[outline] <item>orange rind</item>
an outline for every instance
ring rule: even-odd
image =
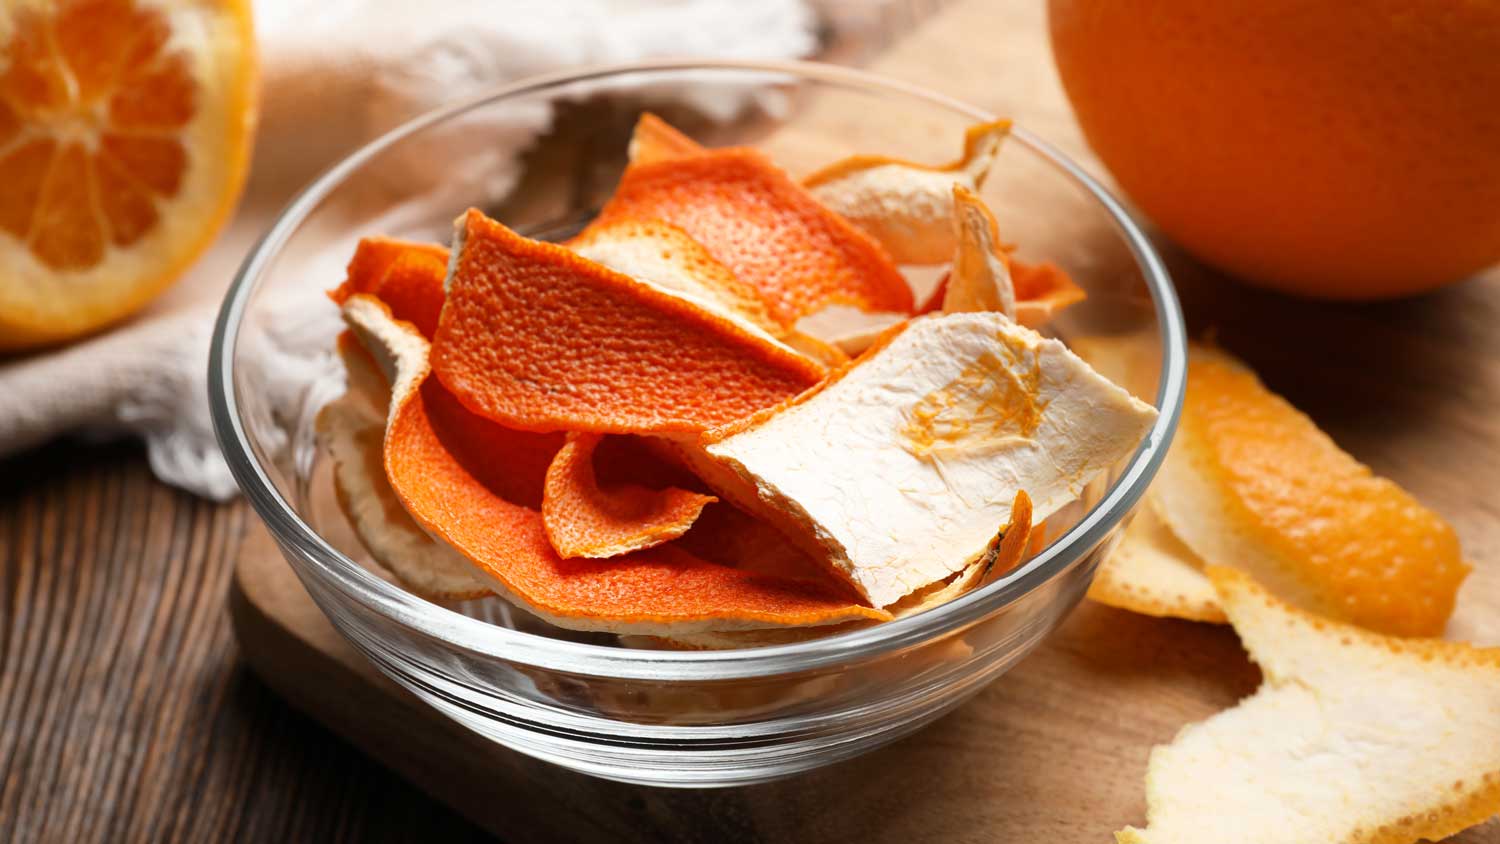
[[[954,236],[956,247],[942,302],[942,310],[946,313],[978,311],[997,311],[1014,320],[1017,316],[1017,295],[1010,275],[1009,258],[1003,248],[995,216],[976,194],[961,185],[954,184],[952,195]]]
[[[995,312],[924,316],[886,334],[873,348],[817,387],[780,405],[709,432],[699,445],[678,445],[682,458],[720,496],[781,530],[807,554],[850,583],[873,606],[885,606],[967,567],[985,551],[1019,491],[1027,490],[1039,521],[1074,499],[1093,478],[1134,450],[1155,419],[1155,411],[1097,375],[1058,341],[1046,339]]]
[[[683,230],[744,283],[754,289],[779,325],[790,327],[801,317],[831,304],[847,304],[866,310],[910,313],[913,304],[911,290],[885,250],[869,236],[824,206],[759,152],[746,148],[726,148],[629,165],[613,197],[607,202],[594,226],[611,224],[619,220],[663,220]]]
[[[429,341],[435,332],[437,320],[444,300],[443,285],[447,270],[448,250],[440,245],[414,242],[382,237],[361,239],[347,268],[345,281],[328,294],[340,306],[352,295],[359,293],[371,294],[385,302],[396,318],[413,323]]]
[[[660,220],[637,220],[623,218],[594,225],[566,245],[582,257],[669,293],[677,295],[744,328],[749,333],[761,335],[766,342],[782,345],[826,366],[839,366],[849,358],[838,349],[775,320],[756,290],[745,284],[682,229]]]
[[[948,580],[930,585],[914,592],[887,608],[895,618],[902,618],[937,607],[993,581],[1018,566],[1029,553],[1033,526],[1031,522],[1031,501],[1024,491],[1019,491],[1014,499],[1009,523],[998,532],[984,553],[966,568]]]
[[[318,442],[330,459],[335,497],[353,530],[372,558],[411,592],[433,601],[469,600],[492,594],[492,587],[469,562],[446,545],[427,535],[407,514],[386,478],[383,462],[383,445],[390,391],[372,359],[351,337],[339,342],[339,352],[348,373],[350,388],[346,395],[323,407],[314,422]]]
[[[573,433],[553,459],[546,477],[542,510],[547,536],[555,551],[564,558],[608,558],[659,545],[685,534],[708,504],[718,501],[714,497],[675,487],[655,489],[634,482],[602,487],[595,470],[596,451],[604,435]]]
[[[1210,565],[1206,573],[1230,622],[1265,677],[1261,688],[1236,706],[1182,730],[1171,743],[1152,750],[1146,777],[1147,829],[1127,828],[1115,834],[1119,844],[1260,844],[1271,841],[1281,844],[1402,844],[1443,839],[1500,813],[1500,650],[1450,642],[1389,637],[1319,617],[1288,605],[1241,571]]]
[[[1207,564],[1231,565],[1246,571],[1285,600],[1328,617],[1395,635],[1439,635],[1451,615],[1459,588],[1469,571],[1452,526],[1390,481],[1379,477],[1342,450],[1307,417],[1264,387],[1252,371],[1224,352],[1197,344],[1191,349],[1184,409],[1178,432],[1153,489],[1166,524],[1184,545]]]
[[[0,180],[0,331],[0,351],[28,348],[75,338],[126,317],[174,282],[216,237],[236,203],[248,169],[256,111],[257,64],[249,0],[188,0],[167,5],[139,0],[8,0],[0,11]]]
[[[475,210],[461,219],[447,297],[432,348],[432,368],[445,387],[476,413],[516,429],[605,433],[693,434],[772,405],[819,382],[825,367],[690,302],[585,259],[560,246],[526,239]]]
[[[627,151],[628,159],[631,163],[647,163],[692,155],[703,151],[704,147],[653,113],[643,112],[637,120]]]
[[[1203,562],[1172,533],[1157,511],[1159,507],[1149,492],[1133,519],[1124,529],[1119,543],[1101,563],[1089,588],[1088,597],[1103,604],[1154,617],[1172,617],[1212,623],[1224,623],[1226,619],[1212,585],[1203,574]]]
[[[384,443],[385,476],[405,510],[426,532],[461,554],[494,584],[497,592],[555,625],[569,629],[650,635],[785,626],[817,626],[857,620],[886,620],[889,614],[851,602],[843,593],[822,583],[769,576],[708,563],[669,545],[606,560],[564,560],[551,548],[539,508],[544,474],[555,453],[557,436],[507,429],[466,409],[431,373],[426,362],[428,344],[411,324],[393,319],[387,307],[367,294],[356,294],[343,304],[344,319],[391,380],[391,405]]]
[[[1009,262],[1010,278],[1015,292],[1017,321],[1026,326],[1036,328],[1051,322],[1062,310],[1085,299],[1087,294],[1068,274],[1050,260],[1035,264],[1011,258]]]
[[[938,264],[949,260],[958,247],[954,226],[953,188],[957,185],[973,193],[980,188],[1011,126],[1010,121],[1002,120],[970,127],[966,132],[963,156],[952,163],[935,167],[878,155],[858,155],[841,160],[806,177],[802,183],[818,200],[874,237],[899,264]]]

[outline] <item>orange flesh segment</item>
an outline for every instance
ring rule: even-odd
[[[1294,573],[1323,602],[1325,611],[1369,629],[1401,635],[1439,635],[1452,612],[1458,588],[1468,573],[1453,527],[1389,480],[1377,476],[1345,452],[1289,403],[1267,390],[1248,368],[1196,352],[1190,365],[1182,424],[1185,447],[1205,456],[1199,467],[1224,491],[1228,519],[1297,569]]]
[[[847,304],[866,310],[911,313],[913,302],[910,288],[885,250],[871,237],[825,207],[763,155],[749,148],[727,148],[629,165],[614,195],[600,213],[599,225],[622,219],[661,219],[684,230],[744,282],[757,290],[776,320],[788,327],[801,317],[830,304]]]
[[[614,472],[629,477],[640,477],[649,473],[629,464],[653,459],[643,452],[633,454],[616,449],[605,454],[598,449],[605,436],[596,434],[571,434],[550,465],[546,478],[542,509],[547,535],[554,549],[564,558],[609,558],[661,544],[687,533],[705,506],[718,500],[714,497],[676,487],[654,488],[633,482],[602,486],[595,469],[596,461],[615,458]]]
[[[432,368],[446,387],[478,414],[518,429],[615,433],[696,433],[777,403],[819,382],[824,372],[819,364],[762,340],[722,317],[582,258],[560,246],[527,239],[472,209],[462,222],[462,240],[432,348]]]
[[[704,151],[704,147],[651,112],[642,112],[634,128],[628,151],[630,163],[644,163],[691,155]]]
[[[583,629],[639,629],[642,625],[670,631],[673,625],[743,626],[818,625],[857,619],[886,619],[886,613],[857,605],[822,584],[772,577],[706,563],[670,545],[608,560],[563,560],[549,543],[541,513],[507,488],[512,471],[496,455],[514,453],[515,433],[470,413],[430,375],[422,387],[395,411],[385,442],[386,473],[407,511],[431,533],[450,544],[522,602],[552,620]],[[532,449],[531,459],[545,453],[545,449]]]
[[[78,123],[99,142],[91,144],[48,131],[0,155],[0,228],[20,239],[39,262],[55,270],[82,270],[100,263],[110,242],[121,247],[135,242],[157,223],[154,202],[175,197],[188,164],[187,153],[176,133],[190,122],[196,111],[196,86],[183,54],[165,52],[168,28],[161,14],[126,0],[72,0],[50,15],[31,7],[14,13],[14,28],[6,48],[7,66],[0,76],[0,149],[19,136],[22,124],[46,129]]]

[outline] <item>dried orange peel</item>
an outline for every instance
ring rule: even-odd
[[[446,300],[432,350],[432,368],[446,388],[477,413],[517,429],[548,431],[691,434],[770,406],[820,381],[825,367],[799,354],[774,344],[717,314],[581,257],[563,247],[527,239],[472,210],[460,222]]]
[[[167,7],[138,0],[10,0],[0,15],[0,194],[0,352],[76,338],[127,316],[174,281],[216,236],[236,202],[247,172],[254,124],[257,71],[249,0],[179,2]]]
[[[714,497],[675,487],[655,489],[632,482],[603,488],[594,468],[595,453],[604,435],[572,433],[553,459],[546,476],[542,512],[548,539],[558,554],[565,558],[609,558],[658,545],[681,536],[692,526],[705,506],[718,500]]]
[[[1452,611],[1458,589],[1469,571],[1453,528],[1390,481],[1379,477],[1342,450],[1307,417],[1267,389],[1245,365],[1219,350],[1197,344],[1191,349],[1184,409],[1178,432],[1153,489],[1168,528],[1199,558],[1209,564],[1231,565],[1246,571],[1282,598],[1327,617],[1395,635],[1440,635]]]
[[[606,225],[619,220],[663,220],[683,230],[744,283],[756,291],[778,324],[790,327],[801,317],[831,304],[846,304],[868,310],[909,313],[913,306],[911,289],[881,245],[843,218],[829,210],[759,152],[746,148],[725,148],[628,165],[614,196],[606,203],[595,225]]]
[[[1012,124],[1003,120],[970,127],[966,133],[962,158],[943,166],[930,166],[877,155],[857,155],[844,159],[807,176],[802,182],[820,202],[872,235],[899,264],[938,264],[948,261],[957,247],[954,230],[952,197],[955,184],[971,192],[979,190]]]
[[[440,245],[407,241],[384,237],[361,239],[347,268],[345,281],[328,294],[331,299],[341,306],[352,294],[363,293],[374,295],[386,304],[397,318],[413,323],[428,340],[433,336],[444,299],[443,284],[447,272],[448,250]]]
[[[981,311],[997,311],[1013,319],[1017,317],[1017,295],[1010,275],[1009,258],[1000,239],[997,222],[992,212],[976,194],[961,185],[954,185],[952,193],[954,235],[956,244],[952,267],[944,291],[942,310],[946,313]]]
[[[622,218],[592,226],[566,245],[584,258],[689,301],[744,328],[749,333],[760,335],[766,342],[788,348],[826,366],[841,365],[849,358],[833,347],[776,321],[755,289],[740,281],[734,274],[680,228],[660,220],[638,220]]]
[[[1031,552],[1032,530],[1032,509],[1029,495],[1020,490],[1013,501],[1009,523],[998,532],[984,553],[966,568],[947,581],[934,584],[914,592],[887,608],[898,619],[945,604],[966,593],[989,583],[1018,566]]]
[[[994,312],[922,316],[886,334],[871,350],[813,390],[772,409],[708,433],[700,446],[679,446],[681,456],[720,496],[780,529],[802,549],[852,585],[874,606],[889,606],[914,591],[952,576],[982,555],[1023,485],[1040,519],[1077,497],[1086,483],[1134,449],[1155,418],[1154,410],[1098,376],[1059,342],[1041,337]]]
[[[1149,493],[1125,529],[1118,544],[1101,563],[1087,593],[1089,598],[1104,604],[1155,617],[1171,617],[1222,624],[1227,620],[1212,585],[1203,574],[1203,563],[1167,526],[1158,512],[1159,506]]]
[[[888,614],[854,603],[828,584],[762,575],[707,563],[669,545],[608,560],[563,560],[548,543],[542,513],[536,508],[544,484],[534,478],[536,465],[553,457],[547,446],[556,436],[510,430],[470,412],[429,373],[426,340],[409,324],[392,318],[388,308],[366,293],[351,296],[342,307],[346,321],[390,378],[392,401],[383,449],[386,476],[405,510],[423,529],[465,557],[496,585],[496,591],[561,628],[653,635],[680,632],[835,624],[858,619],[884,620]]]
[[[316,438],[332,463],[332,477],[336,499],[358,538],[376,561],[410,591],[430,600],[468,600],[492,594],[492,586],[469,562],[451,548],[427,535],[407,514],[386,478],[382,456],[390,391],[373,360],[349,334],[340,339],[339,352],[348,374],[350,387],[346,395],[322,408],[315,421]]]
[[[1171,743],[1152,750],[1146,778],[1148,828],[1116,832],[1119,844],[1227,844],[1361,842],[1369,844],[1404,844],[1445,838],[1500,813],[1500,650],[1444,641],[1401,639],[1326,620],[1290,606],[1241,572],[1211,565],[1206,571],[1227,617],[1266,679],[1260,689],[1231,709],[1183,729]]]
[[[643,112],[637,120],[627,151],[628,159],[631,163],[647,163],[696,154],[703,151],[704,147],[651,112]]]

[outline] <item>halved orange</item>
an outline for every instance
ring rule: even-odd
[[[70,339],[125,317],[173,282],[214,238],[236,202],[246,174],[254,125],[256,66],[249,0],[185,0],[169,6],[137,0],[8,0],[0,14],[0,203],[0,351],[26,348]]]
[[[746,148],[725,148],[630,164],[595,225],[606,225],[621,219],[640,220],[661,219],[683,230],[742,281],[758,291],[775,320],[788,327],[799,318],[830,304],[848,304],[867,310],[909,313],[913,306],[911,289],[885,250],[873,238],[827,208],[757,150]]]
[[[454,267],[432,350],[432,368],[445,387],[476,413],[511,427],[527,430],[609,433],[695,433],[777,403],[819,382],[825,373],[821,365],[694,304],[578,256],[564,247],[525,238],[472,209],[460,224]]]
[[[565,558],[608,558],[659,545],[683,535],[694,523],[705,506],[718,500],[713,496],[669,485],[654,488],[645,483],[661,463],[642,447],[620,437],[606,438],[613,449],[599,449],[605,435],[572,433],[553,459],[546,476],[542,512],[548,538],[557,553]],[[602,483],[595,466],[596,460],[621,479],[613,483]]]

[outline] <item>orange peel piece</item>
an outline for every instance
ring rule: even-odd
[[[468,600],[492,594],[492,587],[464,557],[431,537],[407,514],[386,478],[382,455],[390,390],[372,359],[347,332],[337,346],[349,376],[349,392],[321,409],[315,421],[316,438],[330,460],[336,500],[355,533],[375,561],[411,592],[431,600]]]
[[[972,590],[992,582],[1015,568],[1029,555],[1033,530],[1031,500],[1023,490],[1018,491],[1013,502],[1009,523],[998,532],[984,553],[966,568],[947,581],[934,584],[914,592],[887,608],[898,619],[931,609],[951,601]]]
[[[1248,367],[1221,351],[1197,344],[1191,349],[1182,422],[1153,490],[1170,530],[1205,563],[1231,565],[1246,571],[1285,600],[1335,619],[1395,635],[1440,635],[1454,607],[1458,589],[1469,571],[1452,526],[1389,480],[1378,477],[1335,444],[1311,420],[1265,387]]]
[[[1034,264],[1010,257],[1008,263],[1010,280],[1014,291],[1016,312],[1015,319],[1018,323],[1033,329],[1046,325],[1062,310],[1087,298],[1086,292],[1063,270],[1051,261]],[[943,311],[951,278],[946,274],[922,302],[917,311],[919,315]]]
[[[340,306],[356,293],[371,294],[383,301],[396,318],[413,323],[428,340],[433,336],[444,299],[443,286],[449,255],[448,250],[440,245],[407,241],[383,237],[361,239],[347,268],[345,281],[327,295]]]
[[[786,328],[773,318],[757,290],[744,283],[683,230],[665,221],[621,218],[593,226],[566,245],[585,258],[687,300],[759,334],[769,342],[782,345],[824,365],[833,367],[848,361],[848,356],[830,345],[794,329]]]
[[[841,160],[806,177],[802,183],[828,207],[873,236],[899,264],[938,264],[947,261],[958,247],[954,229],[952,193],[955,184],[972,192],[980,189],[1001,144],[1010,131],[1011,121],[1002,120],[973,126],[966,131],[963,155],[958,160],[936,167],[878,155],[857,155]]]
[[[1017,295],[1010,275],[1009,258],[1003,248],[996,219],[991,211],[975,193],[961,185],[955,184],[952,191],[954,233],[956,245],[952,268],[944,290],[942,310],[947,313],[982,311],[998,311],[1014,320],[1017,316]]]
[[[912,291],[884,249],[864,232],[828,209],[759,152],[748,148],[726,148],[628,165],[616,191],[594,225],[606,225],[617,220],[663,220],[683,230],[743,282],[756,290],[776,322],[791,327],[798,318],[831,304],[847,304],[866,310],[911,313]]]
[[[602,487],[595,471],[595,453],[604,435],[572,433],[553,459],[546,477],[542,510],[547,537],[558,554],[565,558],[608,558],[659,545],[685,534],[706,506],[718,498],[675,487],[656,489],[634,483]]]
[[[1010,277],[1015,292],[1017,321],[1026,326],[1035,328],[1046,324],[1064,309],[1085,299],[1087,294],[1067,273],[1055,264],[1049,261],[1034,264],[1012,258],[1009,263]]]
[[[1127,828],[1115,834],[1119,844],[1226,844],[1360,842],[1367,844],[1403,844],[1444,839],[1500,812],[1500,650],[1432,639],[1416,640],[1385,636],[1321,618],[1287,605],[1242,572],[1213,565],[1206,570],[1229,620],[1265,677],[1260,689],[1234,707],[1181,730],[1172,742],[1152,749],[1146,775],[1147,829]]]
[[[446,388],[477,413],[518,430],[690,434],[749,414],[815,385],[824,376],[823,366],[694,304],[581,257],[561,246],[529,240],[472,209],[460,222],[446,300],[432,347],[432,368]]]
[[[495,591],[561,628],[649,635],[784,626],[817,626],[857,620],[888,620],[889,614],[851,602],[846,595],[820,583],[767,576],[708,563],[668,545],[608,560],[564,560],[551,548],[537,503],[543,484],[535,475],[538,464],[550,464],[553,454],[546,445],[557,437],[510,430],[467,410],[432,374],[427,365],[428,344],[411,325],[394,319],[382,302],[364,294],[351,296],[342,308],[347,322],[390,378],[392,400],[384,445],[385,474],[405,510],[427,533],[460,553],[495,584]]]
[[[1110,606],[1156,617],[1172,617],[1212,623],[1223,623],[1227,621],[1212,585],[1203,573],[1203,563],[1169,528],[1158,512],[1159,506],[1149,492],[1130,524],[1126,526],[1119,543],[1102,562],[1087,593],[1089,598]]]
[[[637,120],[628,148],[628,158],[631,163],[645,163],[692,155],[704,151],[704,147],[651,112],[643,112]]]

